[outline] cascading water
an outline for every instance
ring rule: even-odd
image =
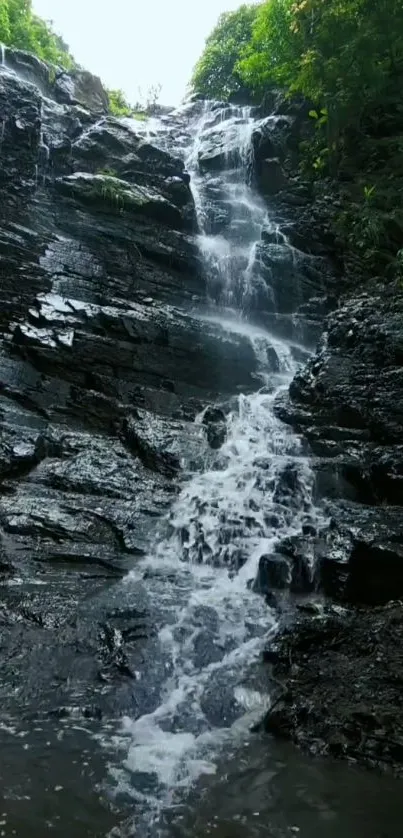
[[[260,293],[269,294],[268,290],[254,269],[256,261],[256,245],[260,238],[267,211],[263,201],[247,183],[252,160],[251,136],[256,124],[252,108],[226,107],[220,110],[211,110],[206,103],[200,120],[196,122],[194,141],[187,159],[187,166],[192,175],[192,187],[198,214],[200,232],[199,243],[205,262],[209,294],[216,304],[229,307],[240,313],[248,309],[259,285]],[[219,175],[206,172],[206,163],[208,168],[210,143],[220,163]]]
[[[244,682],[276,621],[275,613],[253,588],[261,558],[273,555],[280,539],[300,534],[304,525],[315,517],[312,496],[313,476],[298,437],[277,419],[272,407],[279,390],[288,386],[302,349],[277,338],[233,315],[247,309],[253,261],[267,210],[248,184],[252,122],[251,112],[229,107],[223,113],[206,106],[200,118],[193,125],[191,145],[187,158],[200,222],[199,240],[211,295],[217,303],[213,317],[224,330],[243,332],[255,351],[259,379],[257,393],[238,395],[226,408],[226,439],[218,452],[206,449],[205,470],[190,475],[161,528],[152,551],[126,579],[126,596],[147,598],[158,626],[158,637],[147,661],[147,670],[138,679],[144,682],[143,704],[135,718],[125,718],[123,732],[114,742],[126,752],[123,768],[116,773],[119,784],[136,799],[137,828],[142,834],[152,822],[154,835],[161,812],[176,803],[202,773],[214,773],[216,753],[246,735],[256,714],[261,717],[269,698]],[[203,159],[217,124],[220,128],[220,175],[203,177]],[[200,444],[205,444],[201,416],[199,420]]]

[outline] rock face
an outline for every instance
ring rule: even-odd
[[[73,106],[78,105],[88,110],[94,114],[106,114],[108,110],[108,97],[99,78],[85,70],[75,69],[68,73],[60,68],[50,66],[32,54],[16,49],[4,48],[4,59],[6,68],[16,74],[21,81],[34,84],[41,94],[57,103]]]
[[[92,715],[94,684],[101,684],[94,713],[129,706],[136,638],[153,635],[141,606],[114,601],[113,580],[134,567],[180,483],[184,456],[196,464],[223,445],[227,437],[226,399],[240,388],[246,393],[256,387],[257,357],[250,340],[194,313],[207,296],[196,234],[196,211],[181,152],[189,142],[187,120],[203,111],[203,102],[191,102],[167,118],[165,148],[140,123],[108,117],[106,96],[98,79],[85,72],[51,74],[47,65],[18,51],[6,50],[6,65],[0,68],[1,154],[0,261],[0,513],[1,649],[5,662],[0,690],[2,711],[12,710],[16,690],[24,707],[37,694],[48,710],[50,694],[58,711],[72,699],[70,683],[79,684],[80,704]],[[244,149],[222,129],[228,108],[219,103],[211,111],[198,158],[207,198],[206,231],[216,247],[223,229],[233,229],[228,263],[258,282],[249,303],[253,318],[287,336],[303,320],[304,338],[314,342],[324,316],[332,309],[319,350],[294,380],[289,397],[277,401],[277,413],[306,436],[313,455],[317,493],[325,512],[322,528],[306,516],[300,538],[290,537],[261,559],[256,588],[275,606],[277,597],[311,593],[317,586],[347,606],[382,606],[403,595],[403,469],[402,298],[400,288],[375,286],[336,305],[338,263],[327,258],[333,246],[316,222],[312,191],[294,172],[302,125],[300,109],[277,112],[253,133],[254,160],[250,159],[250,177],[270,199],[270,218],[249,264],[249,243],[242,240],[242,217],[235,217],[223,195],[223,176],[237,190],[237,166]],[[305,741],[314,736],[320,716],[298,715],[314,677],[311,667],[303,677],[301,662],[295,696],[266,721],[268,727],[299,740],[304,718],[309,720]],[[386,762],[398,759],[395,751],[360,749],[343,716],[343,741],[332,738],[339,719],[332,703],[330,730],[321,728],[319,749]],[[292,494],[303,499],[297,473],[286,462],[274,504],[287,511]],[[348,613],[357,640],[345,669],[337,663],[337,673],[350,678],[361,647],[361,624]],[[353,720],[391,732],[391,716],[382,721],[376,708]],[[399,606],[377,613],[378,625],[390,633],[398,622]],[[321,623],[315,636],[320,644],[340,630]],[[258,231],[266,211],[263,201],[254,206]],[[375,682],[362,674],[364,703]],[[328,686],[333,671],[327,659],[320,672]],[[279,372],[275,349],[265,365]],[[293,672],[280,673],[288,685]]]
[[[344,298],[328,318],[318,351],[295,377],[288,396],[277,403],[277,413],[304,433],[312,449],[318,496],[329,522],[321,533],[312,532],[304,544],[295,544],[291,567],[297,569],[309,549],[316,568],[316,587],[343,605],[324,611],[321,601],[307,604],[308,615],[300,622],[280,633],[277,644],[265,655],[282,690],[265,721],[265,728],[275,735],[288,737],[310,752],[345,757],[401,775],[403,760],[401,712],[403,596],[403,462],[402,458],[403,406],[403,299],[400,285],[372,282],[363,291]]]
[[[258,252],[263,274],[271,290],[273,305],[278,315],[285,323],[289,314],[293,313],[295,323],[303,322],[302,339],[314,347],[321,333],[324,315],[333,308],[342,283],[342,270],[333,235],[326,226],[326,218],[309,181],[304,181],[300,171],[300,144],[309,135],[310,127],[306,103],[285,101],[278,92],[270,98],[271,114],[258,122],[252,133],[253,161],[252,174],[255,185],[268,202],[270,209],[268,226],[263,230]],[[278,270],[279,261],[283,269]]]
[[[285,632],[281,638],[267,653],[266,658],[271,665],[277,688],[277,700],[264,722],[265,729],[276,736],[290,738],[301,747],[316,755],[321,754],[347,758],[380,769],[391,770],[400,777],[403,772],[403,727],[400,709],[402,675],[401,652],[403,625],[403,614],[400,606],[392,605],[385,609],[356,614],[338,613],[330,609],[326,615],[301,619],[297,625]]]
[[[170,116],[169,147],[176,150],[189,130],[197,140],[194,147],[199,169],[197,189],[203,205],[203,231],[206,237],[206,257],[209,263],[209,295],[219,304],[229,304],[248,313],[254,321],[285,337],[314,345],[319,336],[324,313],[333,306],[332,291],[338,280],[338,269],[330,247],[323,244],[320,225],[310,217],[314,203],[311,185],[300,180],[297,157],[299,143],[303,136],[303,122],[298,110],[284,116],[277,101],[279,111],[262,120],[257,108],[241,107],[218,102],[209,104],[198,101],[188,103]],[[232,284],[230,300],[223,301],[222,290],[226,283],[222,273],[227,270],[227,285],[234,276],[247,278]],[[249,237],[251,224],[256,232],[256,250],[251,255]],[[250,189],[248,199],[242,203],[240,196],[245,186],[245,171]],[[176,133],[171,132],[175,121]]]
[[[195,208],[183,162],[150,142],[136,121],[114,119],[106,114],[107,99],[99,80],[83,72],[52,75],[45,64],[20,52],[6,50],[6,66],[0,67],[1,151],[0,253],[2,269],[0,293],[0,579],[20,579],[19,587],[5,586],[1,606],[2,658],[12,661],[19,646],[19,660],[2,669],[1,705],[6,713],[11,692],[10,679],[24,703],[34,688],[43,698],[57,671],[65,684],[53,698],[62,704],[68,701],[69,672],[77,647],[82,651],[74,683],[82,682],[81,702],[90,704],[95,679],[129,678],[123,647],[111,641],[117,631],[132,637],[145,631],[135,609],[129,605],[120,618],[113,616],[111,579],[126,573],[147,548],[151,532],[179,485],[184,448],[195,460],[225,437],[225,422],[211,421],[208,439],[203,426],[192,424],[199,409],[238,389],[253,389],[256,359],[249,341],[192,315],[193,306],[206,295],[195,237]],[[107,609],[101,595],[106,584],[111,596]]]
[[[346,299],[328,319],[319,350],[295,378],[290,389],[290,399],[278,404],[279,415],[303,430],[317,459],[318,490],[329,502],[332,525],[325,549],[319,548],[318,558],[325,590],[354,601],[380,603],[403,596],[402,553],[403,538],[401,506],[403,502],[402,430],[403,426],[403,299],[399,286],[374,284],[360,294]]]
[[[271,158],[265,158],[261,161],[260,184],[263,194],[267,196],[273,196],[286,188],[287,184],[287,180],[284,173],[278,158],[275,157]]]

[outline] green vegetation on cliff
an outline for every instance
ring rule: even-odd
[[[75,63],[66,44],[61,37],[54,32],[50,24],[33,13],[31,0],[0,0],[0,41],[7,46],[31,52],[42,59],[61,66],[67,69],[71,69]]]
[[[254,6],[242,5],[238,11],[222,14],[215,29],[207,39],[205,49],[194,70],[192,84],[195,92],[200,93],[209,98],[219,98],[228,99],[243,86],[242,78],[239,69],[239,62],[243,51],[251,44],[253,28],[257,15],[258,7]]]
[[[34,13],[32,7],[32,0],[0,0],[0,42],[9,47],[32,53],[43,60],[71,71],[77,66],[68,46],[60,35],[54,32],[51,23],[45,21]],[[109,109],[111,114],[118,117],[127,116],[132,116],[139,119],[145,118],[141,105],[131,106],[120,89],[107,90],[109,101]],[[158,97],[158,91],[155,87],[147,97],[155,104]]]
[[[118,117],[130,117],[133,112],[133,107],[130,105],[121,89],[107,89],[107,92],[109,100],[109,110],[112,115]]]
[[[403,275],[403,208],[401,199],[403,180],[403,0],[267,0],[255,6],[242,6],[238,11],[222,16],[207,41],[204,52],[195,68],[192,81],[194,93],[230,100],[236,90],[243,89],[254,103],[264,102],[265,95],[274,88],[282,88],[286,97],[303,96],[310,104],[311,138],[301,145],[301,169],[304,175],[317,180],[330,177],[340,187],[343,207],[336,220],[337,233],[346,248],[356,252],[371,271],[389,268]]]
[[[158,100],[161,89],[161,85],[152,85],[147,91],[145,97],[141,97],[141,91],[139,91],[142,101],[137,101],[136,105],[131,105],[126,98],[124,92],[120,89],[107,89],[109,101],[109,110],[112,115],[116,117],[131,117],[141,121],[144,120],[158,108]]]
[[[204,52],[195,68],[192,81],[194,92],[228,99],[241,84],[256,97],[262,97],[269,86],[281,85],[291,94],[301,94],[311,101],[326,118],[321,121],[327,141],[327,153],[337,157],[342,148],[346,129],[358,128],[373,109],[384,104],[393,92],[397,95],[403,76],[403,0],[284,0],[268,0],[256,6],[241,6],[238,11],[221,16],[216,27],[207,40]]]

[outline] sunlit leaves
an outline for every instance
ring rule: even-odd
[[[313,102],[318,113],[317,123],[326,133],[330,151],[337,150],[346,126],[359,125],[364,113],[381,101],[392,75],[403,70],[403,0],[331,0],[267,0],[254,7],[243,6],[236,12],[222,16],[210,38],[193,76],[193,88],[204,95],[225,98],[242,85],[258,96],[264,94],[268,87],[278,83],[292,93],[300,93]]]
[[[67,68],[72,68],[75,64],[67,46],[59,35],[53,32],[51,25],[46,22],[33,13],[31,0],[0,0],[0,41],[6,45],[22,49],[34,53],[40,58]]]
[[[192,81],[192,86],[195,91],[207,97],[227,99],[241,87],[241,78],[237,66],[245,47],[250,43],[252,35],[252,28],[256,18],[258,6],[243,5],[236,12],[226,13],[220,17],[217,25],[207,40],[205,49],[193,72]]]

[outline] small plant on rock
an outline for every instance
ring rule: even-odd
[[[118,211],[123,212],[125,203],[125,190],[120,181],[118,181],[115,177],[109,176],[104,178],[101,184],[100,191],[101,196],[104,202],[110,204],[115,207]]]
[[[376,192],[376,188],[374,185],[370,186],[365,185],[363,190],[365,203],[368,204],[374,200]]]

